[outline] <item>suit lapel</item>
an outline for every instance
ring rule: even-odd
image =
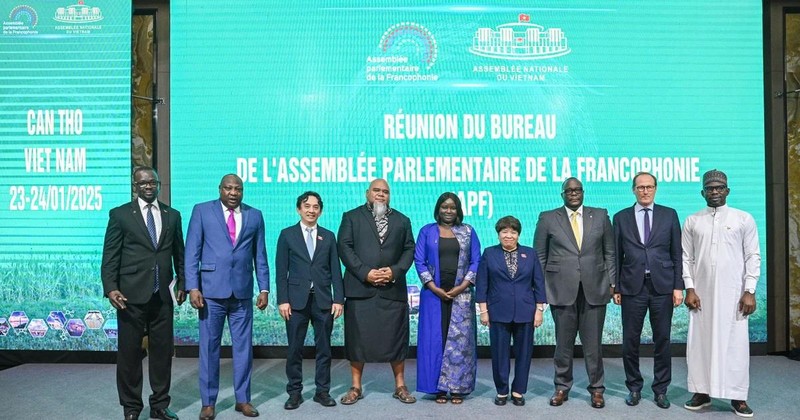
[[[578,251],[578,246],[577,241],[573,232],[569,218],[564,206],[556,210],[556,218],[558,223],[563,230],[565,235],[576,249]],[[584,235],[586,231],[585,224],[585,213],[584,216]]]
[[[593,210],[590,208],[584,206],[582,218],[583,218],[583,239],[582,244],[585,244],[589,235],[592,231],[593,226],[594,222],[593,215]]]
[[[654,204],[653,209],[651,216],[652,218],[652,224],[650,236],[650,241],[652,241],[654,236],[658,231],[662,229],[663,226],[666,226],[666,220],[665,215],[660,208],[657,216],[655,211],[658,206]]]
[[[305,240],[306,233],[305,228],[302,224],[298,222],[295,230],[296,234],[291,236],[295,238],[294,239],[295,245],[298,250],[297,252],[303,256],[307,260],[311,263],[311,259],[308,255],[308,252]],[[314,253],[316,255],[316,245]],[[319,233],[319,226],[318,231]]]
[[[367,224],[374,235],[380,245],[380,239],[378,233],[377,228],[374,217],[369,211],[366,206],[362,206],[361,210],[362,215],[366,218],[368,222]],[[389,229],[391,229],[391,222],[389,225]],[[388,237],[388,230],[387,232],[387,239]]]
[[[628,208],[624,216],[625,218],[624,229],[629,230],[629,234],[633,237],[637,238],[639,244],[644,245],[641,237],[638,230],[638,225],[636,219],[636,213],[635,204],[629,208]]]
[[[317,232],[316,237],[312,240],[314,240],[314,248],[312,261],[316,260],[317,257],[320,251],[322,239],[323,239],[322,231],[319,225],[317,225]]]
[[[138,204],[138,200],[134,199],[131,203],[131,216],[133,219],[135,224],[140,227],[140,231],[146,241],[152,245],[152,242],[150,238],[149,232],[145,223]],[[162,230],[163,233],[163,227]]]
[[[169,229],[170,223],[171,213],[163,203],[159,202],[159,207],[161,211],[161,221],[162,227],[160,235],[158,240],[157,249],[161,247],[167,237]]]

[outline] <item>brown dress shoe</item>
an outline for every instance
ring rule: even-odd
[[[393,398],[397,399],[404,403],[408,404],[415,403],[416,399],[409,391],[407,387],[404,385],[396,388],[395,392],[393,394]]]
[[[215,407],[213,406],[203,406],[200,413],[199,418],[199,420],[214,420],[215,418]]]
[[[235,403],[235,411],[240,412],[247,417],[259,417],[259,412],[253,407],[251,403],[246,402],[244,403]]]
[[[599,409],[604,407],[605,406],[604,397],[602,392],[592,392],[591,397],[591,405],[593,408],[597,408]]]
[[[568,401],[568,391],[562,390],[556,390],[552,396],[549,402],[550,406],[560,406],[564,403],[562,402]]]

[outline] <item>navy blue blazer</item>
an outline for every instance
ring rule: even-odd
[[[476,302],[481,303],[488,303],[490,322],[519,323],[533,322],[537,303],[547,303],[544,280],[544,276],[536,253],[533,248],[519,245],[518,250],[518,267],[515,276],[511,277],[508,271],[503,250],[499,244],[485,249],[479,265],[476,281]]]
[[[683,290],[682,267],[681,228],[675,209],[656,204],[653,209],[651,233],[647,244],[642,243],[638,230],[633,206],[623,209],[614,215],[613,224],[617,253],[617,278],[615,291],[624,295],[637,295],[643,287],[646,263],[649,268],[654,289],[659,294],[672,294],[673,290]]]
[[[344,304],[344,299],[341,269],[337,249],[336,239],[333,232],[318,225],[313,259],[309,258],[305,240],[305,232],[299,222],[282,230],[278,239],[276,251],[276,272],[277,304],[289,303],[292,309],[301,310],[305,308],[312,283],[315,291],[315,301],[320,308],[324,310],[330,309],[333,303]]]

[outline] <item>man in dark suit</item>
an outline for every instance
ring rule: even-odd
[[[353,404],[363,397],[361,378],[365,362],[390,362],[395,380],[395,390],[393,397],[404,403],[414,403],[417,399],[408,391],[404,379],[404,362],[408,351],[409,333],[406,274],[413,261],[415,245],[410,220],[400,212],[389,207],[390,192],[387,182],[382,179],[375,179],[366,191],[367,203],[344,213],[337,236],[339,255],[346,269],[344,277],[345,307],[345,347],[346,357],[351,363],[352,386],[341,400],[344,405]]]
[[[595,408],[604,408],[604,373],[602,353],[602,334],[607,305],[610,299],[615,279],[615,247],[612,227],[606,209],[583,206],[584,191],[581,182],[575,178],[569,178],[563,182],[561,195],[565,206],[540,213],[534,237],[534,245],[545,272],[546,293],[555,324],[556,346],[554,358],[555,370],[555,391],[550,400],[550,405],[559,406],[567,401],[573,382],[573,352],[576,334],[580,333],[589,383],[588,389],[591,394],[591,405]]]
[[[636,198],[634,206],[626,208],[614,215],[613,223],[617,254],[617,278],[614,300],[616,304],[621,304],[623,331],[623,360],[626,376],[626,385],[630,392],[625,401],[628,406],[635,406],[640,402],[643,380],[639,367],[639,349],[645,314],[649,311],[650,322],[653,334],[654,352],[654,377],[652,388],[657,406],[665,409],[671,406],[666,394],[671,378],[670,332],[672,323],[673,307],[682,304],[683,297],[681,230],[680,222],[674,209],[655,204],[654,200],[657,190],[657,179],[652,175],[643,171],[634,177],[632,190]]]
[[[224,323],[228,320],[233,351],[234,394],[236,399],[235,410],[248,417],[257,417],[259,413],[250,402],[250,389],[252,365],[252,331],[253,319],[254,271],[260,291],[255,305],[262,310],[268,305],[269,274],[265,241],[265,230],[263,217],[260,211],[241,202],[243,195],[243,181],[234,173],[223,176],[219,186],[220,199],[198,204],[194,207],[187,232],[186,247],[186,287],[190,293],[190,304],[199,311],[200,325],[200,352],[199,387],[203,406],[200,415],[201,420],[215,419],[215,405],[219,389],[220,348]]]
[[[173,277],[177,276],[176,300],[179,306],[184,300],[184,245],[180,213],[157,200],[160,187],[159,175],[152,168],[140,167],[133,172],[133,183],[137,199],[110,210],[108,226],[105,237],[101,271],[104,294],[117,310],[118,326],[117,385],[120,403],[123,407],[125,419],[137,419],[143,407],[142,394],[143,376],[142,371],[141,346],[146,330],[149,337],[149,361],[150,383],[153,394],[149,397],[150,418],[175,420],[179,418],[168,408],[170,401],[171,365],[173,353],[173,303],[169,287]]]
[[[276,253],[276,278],[278,309],[286,324],[288,346],[286,367],[288,399],[283,407],[288,410],[297,409],[302,402],[302,353],[309,322],[313,324],[316,347],[315,394],[313,400],[326,407],[335,406],[336,402],[329,396],[331,353],[330,342],[334,319],[342,315],[344,300],[341,270],[334,233],[316,224],[323,210],[323,203],[318,193],[308,190],[297,198],[296,207],[300,222],[282,230],[278,239]]]

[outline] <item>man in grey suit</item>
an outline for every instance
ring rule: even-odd
[[[575,178],[568,178],[562,185],[563,206],[540,214],[534,237],[534,245],[545,273],[545,286],[555,325],[556,345],[554,358],[555,372],[555,391],[549,402],[551,406],[559,406],[568,400],[569,392],[573,384],[573,351],[576,335],[580,332],[589,384],[588,389],[591,394],[591,405],[595,408],[604,408],[604,373],[601,342],[606,310],[614,286],[615,274],[615,247],[612,227],[606,209],[583,206],[584,191],[581,182]]]
[[[613,302],[621,304],[623,332],[623,362],[629,394],[625,401],[628,406],[635,406],[640,402],[643,379],[639,367],[639,349],[645,314],[649,312],[654,344],[654,377],[652,388],[657,406],[666,410],[671,405],[666,394],[671,378],[670,334],[672,322],[673,308],[683,302],[681,227],[675,209],[655,204],[654,200],[657,190],[657,179],[652,175],[643,171],[634,177],[632,189],[637,202],[614,215],[613,223],[617,254],[617,279]]]

